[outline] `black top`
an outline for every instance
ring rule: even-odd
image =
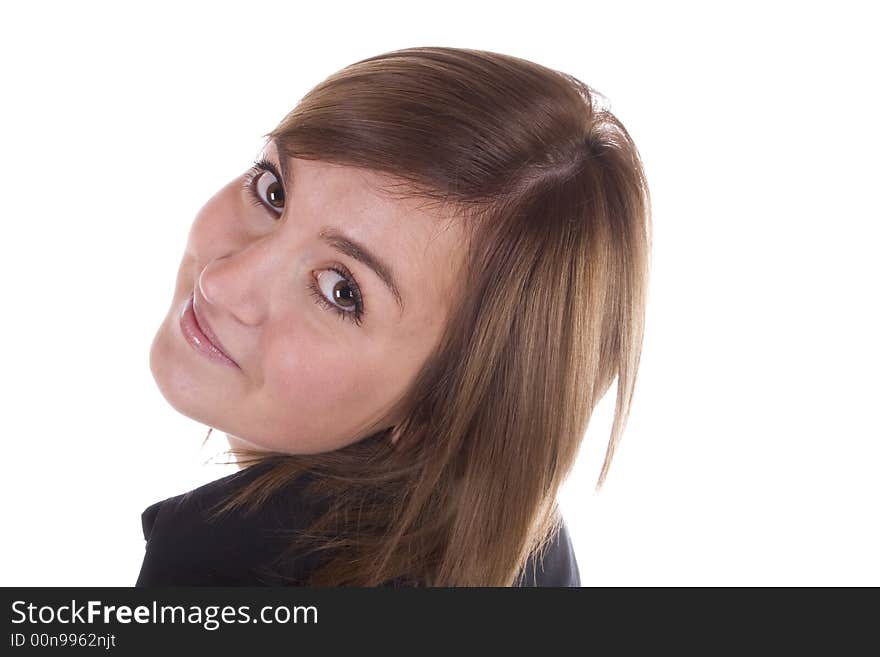
[[[268,502],[249,516],[236,509],[209,523],[202,515],[233,491],[253,480],[268,464],[262,462],[216,480],[183,494],[154,503],[141,514],[146,550],[136,586],[260,586],[302,584],[306,574],[317,565],[316,557],[309,554],[287,563],[281,577],[270,564],[290,542],[290,533],[303,526],[311,514],[301,493],[307,477],[301,477],[271,496]],[[514,586],[580,587],[579,571],[568,531],[563,521],[559,531],[547,548],[542,563],[530,558]]]

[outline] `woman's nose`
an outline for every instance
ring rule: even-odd
[[[271,287],[269,283],[275,276],[272,270],[274,266],[269,248],[269,240],[255,240],[245,247],[210,261],[202,270],[198,278],[198,285],[204,299],[214,307],[215,312],[227,312],[244,325],[254,326],[262,322],[268,302],[268,293]]]

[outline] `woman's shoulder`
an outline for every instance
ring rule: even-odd
[[[283,488],[284,494],[275,494],[252,515],[235,510],[216,519],[210,516],[220,503],[271,467],[271,461],[253,465],[184,493],[157,502],[144,509],[141,518],[146,547],[136,586],[267,585],[298,582],[315,566],[314,557],[307,555],[288,561],[285,570],[279,573],[272,564],[293,533],[305,527],[314,510],[299,493],[309,478],[307,474]],[[568,529],[562,519],[558,529],[541,556],[533,555],[514,582],[516,587],[580,587],[579,570]]]
[[[268,465],[264,463],[259,463],[225,476],[218,478],[191,490],[156,502],[147,507],[141,514],[142,526],[145,540],[150,540],[154,527],[161,513],[163,519],[179,516],[201,515],[208,509],[218,504],[233,492],[254,480]]]
[[[289,489],[299,486],[299,482],[286,487],[288,494],[274,495],[253,514],[236,509],[217,517],[212,516],[219,505],[235,492],[255,479],[269,464],[256,464],[179,495],[156,502],[145,509],[141,515],[143,535],[146,541],[145,553],[136,586],[261,585],[271,584],[276,573],[267,566],[283,548],[287,537],[306,522],[308,510],[301,497]],[[292,570],[289,578],[296,578]]]
[[[569,531],[562,518],[557,532],[551,539],[542,556],[532,555],[518,577],[514,585],[520,587],[577,587],[581,586],[578,566]]]

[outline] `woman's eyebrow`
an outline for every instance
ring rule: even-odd
[[[391,292],[401,311],[404,311],[404,302],[390,266],[377,256],[364,245],[354,240],[338,230],[330,226],[324,226],[318,234],[328,245],[342,253],[359,261],[374,271],[375,273]]]

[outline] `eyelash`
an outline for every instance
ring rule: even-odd
[[[354,311],[342,310],[324,296],[313,277],[307,287],[319,306],[336,313],[341,319],[353,321],[358,327],[362,324],[364,309],[363,296],[359,286],[350,271],[343,265],[337,263],[327,268],[343,277],[351,288],[355,303]],[[268,210],[276,216],[280,216],[278,210],[269,206],[262,199],[257,191],[256,184],[262,174],[268,171],[281,183],[282,178],[277,169],[269,160],[262,158],[256,160],[245,176],[243,186],[251,203],[255,206]],[[281,189],[286,200],[286,190]]]
[[[275,176],[276,180],[281,184],[282,177],[275,166],[268,159],[262,158],[255,161],[253,165],[246,174],[243,186],[248,195],[250,201],[254,206],[269,210],[272,214],[280,215],[277,209],[267,205],[262,199],[256,189],[256,183],[262,174],[267,171]]]

